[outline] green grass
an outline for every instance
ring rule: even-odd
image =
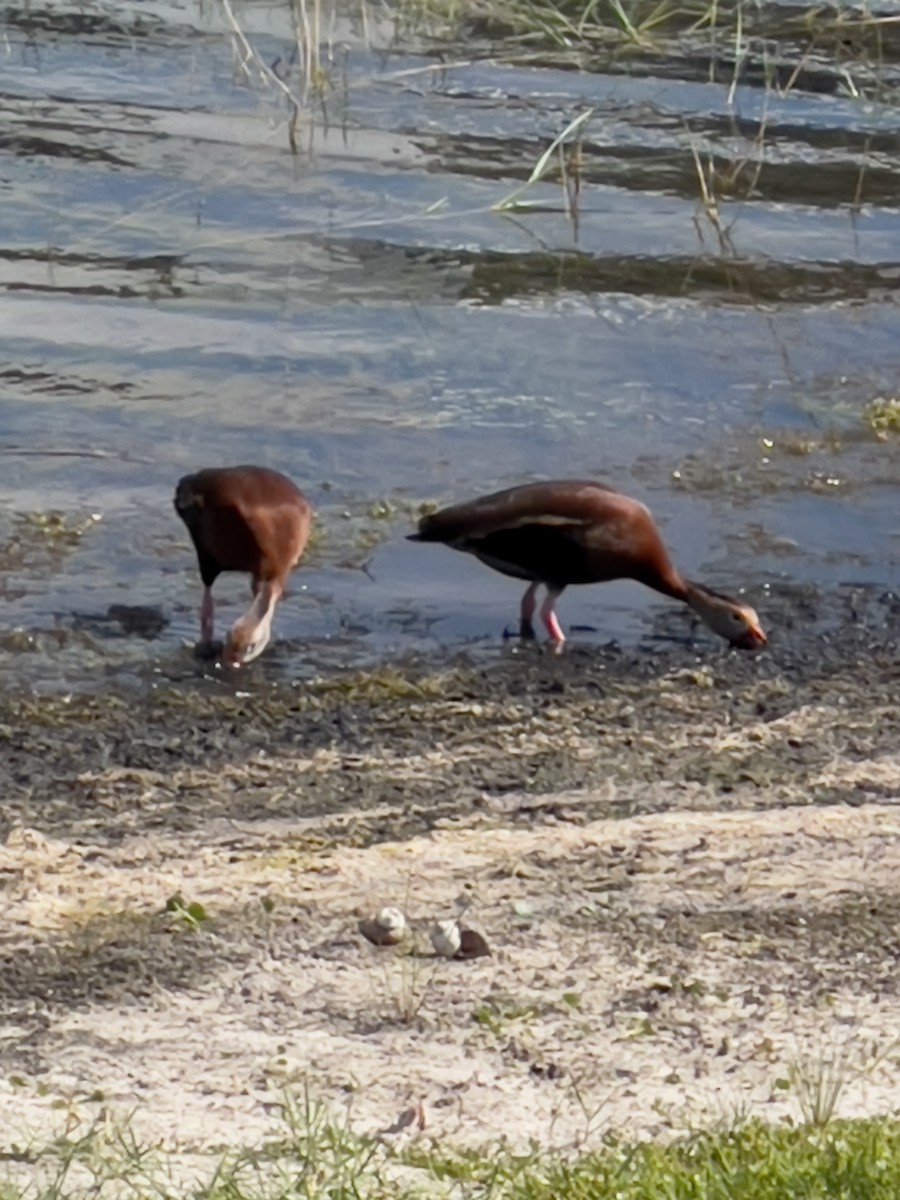
[[[726,1130],[697,1133],[669,1143],[607,1141],[596,1151],[574,1155],[538,1150],[517,1155],[501,1144],[461,1154],[429,1141],[427,1129],[403,1145],[355,1134],[347,1123],[333,1122],[322,1106],[302,1097],[286,1099],[274,1138],[254,1149],[232,1150],[211,1159],[204,1173],[195,1160],[188,1172],[162,1150],[139,1144],[128,1125],[115,1125],[103,1114],[83,1129],[70,1116],[65,1133],[40,1146],[16,1144],[6,1130],[0,1150],[0,1200],[73,1200],[87,1196],[167,1197],[171,1200],[283,1200],[295,1198],[410,1200],[414,1197],[453,1197],[483,1200],[793,1200],[895,1200],[900,1194],[900,1121],[891,1118],[833,1122],[821,1129],[806,1124],[770,1126],[758,1121],[743,1121]]]
[[[884,1121],[837,1123],[819,1134],[806,1127],[770,1127],[758,1122],[745,1123],[727,1132],[704,1133],[667,1145],[655,1143],[607,1145],[603,1150],[569,1160],[532,1158],[519,1165],[512,1157],[502,1157],[489,1167],[483,1160],[460,1160],[455,1172],[458,1180],[481,1178],[483,1191],[461,1189],[459,1194],[510,1200],[701,1200],[789,1200],[793,1197],[881,1200],[900,1195],[900,1124]],[[430,1167],[436,1177],[442,1172],[439,1162]]]

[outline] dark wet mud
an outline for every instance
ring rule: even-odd
[[[357,843],[415,834],[454,814],[500,805],[513,793],[516,819],[533,818],[525,793],[538,798],[574,788],[594,789],[594,815],[626,815],[686,805],[728,807],[734,796],[753,804],[858,802],[897,794],[898,778],[886,769],[900,742],[899,598],[861,587],[845,596],[826,633],[816,633],[817,602],[813,594],[787,593],[771,602],[772,643],[761,655],[741,654],[705,638],[647,653],[571,645],[559,659],[540,646],[503,645],[474,657],[406,658],[363,672],[334,672],[297,685],[263,683],[255,672],[227,679],[184,656],[192,678],[150,684],[142,691],[39,696],[7,694],[0,703],[1,767],[4,829],[21,823],[68,836],[118,838],[136,830],[197,830],[214,819],[313,818],[319,836]]]

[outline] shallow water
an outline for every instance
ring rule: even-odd
[[[264,679],[450,646],[502,654],[500,632],[516,613],[519,586],[450,551],[405,542],[421,500],[451,500],[533,476],[597,476],[647,500],[685,572],[752,595],[760,609],[813,588],[821,602],[796,611],[814,634],[854,585],[878,595],[900,586],[900,476],[896,440],[878,441],[861,416],[865,403],[894,389],[900,363],[900,314],[895,299],[900,253],[900,107],[850,96],[839,70],[778,96],[747,72],[729,104],[730,76],[712,84],[689,55],[662,57],[628,75],[617,64],[590,73],[483,58],[439,70],[424,53],[387,51],[391,30],[336,23],[333,83],[325,108],[301,121],[298,156],[290,153],[284,103],[240,70],[219,4],[60,4],[0,6],[0,505],[0,667],[7,683],[76,688],[101,680],[191,676],[199,587],[191,548],[170,503],[178,475],[206,464],[254,461],[286,469],[310,494],[322,530],[276,619],[280,642],[253,671]],[[577,639],[647,644],[687,635],[687,614],[631,584],[568,592],[560,612]],[[538,183],[526,193],[538,209],[503,217],[489,207],[522,183],[551,139],[586,105],[597,110],[586,130],[578,227],[565,214],[559,182]],[[699,208],[692,145],[726,169],[750,155],[763,117],[766,153],[753,187],[720,205],[724,242]],[[240,7],[241,24],[266,63],[289,58],[291,42],[283,6]],[[120,620],[110,605],[147,606],[164,617],[155,625]],[[246,596],[245,580],[221,581],[223,621]]]

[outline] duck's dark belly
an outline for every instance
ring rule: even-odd
[[[508,576],[532,582],[540,582],[560,587],[571,585],[596,583],[632,575],[632,562],[620,553],[601,549],[586,540],[584,526],[545,525],[533,524],[499,531],[479,538],[468,538],[458,543],[458,548],[471,553],[486,565]]]

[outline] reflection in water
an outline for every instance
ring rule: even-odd
[[[303,677],[326,665],[463,643],[495,654],[514,599],[503,580],[403,543],[423,500],[448,501],[535,476],[595,476],[649,500],[680,563],[714,583],[743,583],[765,612],[767,585],[783,598],[809,583],[836,597],[843,583],[898,587],[897,437],[879,440],[860,417],[865,403],[896,385],[900,318],[893,300],[899,259],[897,106],[854,99],[836,68],[805,62],[781,95],[744,63],[730,104],[735,70],[663,44],[657,57],[592,73],[480,61],[442,70],[416,52],[382,55],[342,24],[341,87],[299,130],[300,154],[290,154],[284,105],[236,69],[219,5],[7,5],[0,103],[0,330],[0,592],[5,604],[0,660],[7,675],[52,687],[107,676],[206,671],[186,650],[195,630],[195,566],[170,504],[175,479],[203,465],[251,460],[284,469],[312,496],[323,536],[293,580],[266,669]],[[565,612],[582,640],[683,638],[683,620],[625,583],[571,598]],[[531,207],[503,217],[490,207],[527,179],[546,145],[587,105],[596,111],[583,130],[578,244],[553,176],[522,194]],[[242,8],[243,27],[266,63],[290,60],[290,28],[278,5]],[[698,203],[697,161],[719,194],[720,238]],[[53,543],[41,521],[83,530],[72,543]],[[883,71],[895,72],[898,46],[882,46]]]

